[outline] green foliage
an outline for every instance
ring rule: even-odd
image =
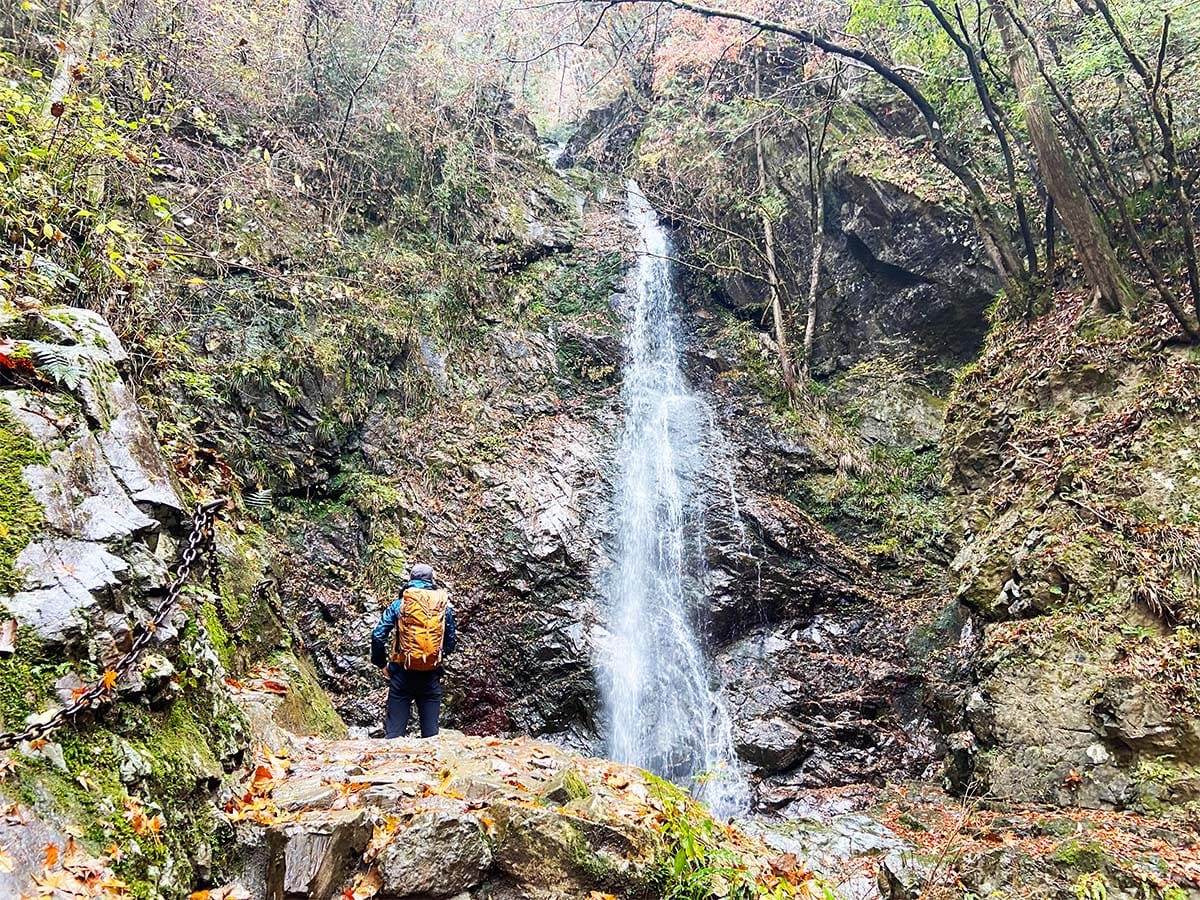
[[[69,391],[75,392],[85,374],[83,367],[87,364],[80,358],[73,357],[67,349],[54,345],[41,345],[35,352],[38,370],[50,380]]]
[[[790,882],[751,868],[746,857],[728,846],[726,829],[701,806],[670,782],[648,776],[651,795],[661,804],[664,820],[661,826],[664,848],[660,858],[656,860],[652,881],[661,900],[699,900],[769,898],[773,900],[808,895],[807,890],[799,890]]]
[[[619,284],[622,263],[619,253],[605,253],[590,259],[564,261],[552,259],[540,261],[522,270],[508,281],[506,288],[513,305],[533,326],[540,326],[548,319],[592,315],[607,321],[611,316],[610,297]]]
[[[149,272],[175,259],[179,240],[168,227],[170,215],[162,198],[156,197],[149,207],[147,150],[138,143],[142,135],[158,126],[150,117],[126,118],[99,94],[70,92],[53,110],[44,109],[46,81],[38,68],[27,68],[9,54],[0,54],[0,183],[0,228],[7,237],[0,245],[0,294],[46,303],[63,302],[81,296],[100,306],[119,296],[128,297],[146,285]],[[148,207],[152,213],[145,224],[135,218]]]
[[[768,354],[754,327],[749,323],[728,313],[724,317],[718,340],[731,348],[741,363],[744,372],[756,389],[771,405],[777,414],[785,417],[791,414],[786,391],[777,361]]]
[[[396,509],[400,506],[402,498],[393,482],[385,477],[354,469],[344,469],[331,479],[329,486],[332,491],[341,494],[344,500],[366,517],[371,518]]]
[[[1107,881],[1102,873],[1086,873],[1078,878],[1073,887],[1075,895],[1079,900],[1107,900],[1108,892]]]

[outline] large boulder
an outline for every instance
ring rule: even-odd
[[[85,310],[63,308],[30,314],[13,324],[13,353],[27,355],[44,384],[24,386],[18,381],[0,392],[6,420],[29,437],[41,461],[24,467],[22,476],[32,497],[41,510],[42,530],[16,555],[17,590],[0,600],[4,607],[50,646],[81,645],[95,637],[101,652],[116,649],[109,635],[140,625],[137,598],[165,584],[174,545],[169,538],[182,516],[182,504],[154,435],[122,373],[129,359],[119,340],[98,315]]]
[[[474,887],[483,882],[492,864],[492,849],[483,826],[475,816],[441,812],[428,812],[416,815],[400,836],[385,847],[378,857],[383,892],[389,896],[404,897],[415,895],[439,897],[451,896]]]

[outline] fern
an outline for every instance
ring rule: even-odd
[[[269,511],[272,507],[273,501],[273,495],[271,490],[263,488],[243,495],[243,503],[247,510],[259,515]]]
[[[84,374],[80,360],[61,347],[47,344],[37,344],[33,348],[39,371],[48,379],[70,391],[74,391],[78,388]]]

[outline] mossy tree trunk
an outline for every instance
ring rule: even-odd
[[[1020,15],[1019,9],[1007,6],[1003,0],[990,0],[989,4],[997,22],[1008,57],[1010,70],[1023,108],[1026,127],[1047,189],[1054,199],[1056,212],[1071,238],[1086,278],[1102,308],[1110,312],[1117,312],[1129,306],[1134,297],[1132,284],[1117,258],[1106,229],[1092,205],[1080,176],[1068,155],[1053,118],[1032,49],[1020,36],[1014,18]]]

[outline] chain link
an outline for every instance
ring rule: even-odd
[[[83,691],[67,706],[59,710],[46,720],[29,725],[23,731],[0,734],[0,751],[11,749],[24,742],[31,742],[42,739],[83,712],[110,700],[116,683],[133,669],[144,649],[166,623],[178,603],[181,592],[199,557],[211,554],[215,545],[214,526],[217,514],[225,506],[226,500],[218,499],[199,505],[192,518],[192,527],[173,571],[172,579],[152,618],[143,628],[134,640],[129,650],[120,657],[101,679]]]
[[[242,610],[239,619],[235,622],[231,620],[222,595],[219,589],[216,590],[216,612],[222,627],[228,636],[234,639],[239,635],[248,623],[256,607],[265,600],[274,613],[282,619],[281,609],[271,599],[277,588],[275,579],[269,578],[258,582],[252,587],[249,598]]]

